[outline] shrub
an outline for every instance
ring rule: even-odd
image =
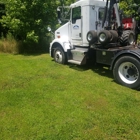
[[[23,46],[22,48],[23,45],[24,44],[20,41],[15,40],[13,36],[9,33],[10,34],[7,34],[6,38],[4,38],[2,37],[0,41],[0,52],[8,53],[17,54],[22,53],[23,48],[22,50]]]
[[[8,33],[5,39],[3,36],[0,40],[0,52],[9,53],[15,54],[28,53],[45,53],[49,51],[49,43],[51,42],[51,38],[50,36],[44,37],[41,38],[38,43],[36,42],[31,41],[25,42],[16,40],[11,33]]]

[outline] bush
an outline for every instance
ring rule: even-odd
[[[18,41],[11,35],[13,34],[8,33],[8,34],[5,39],[3,36],[0,41],[0,52],[9,53],[15,54],[30,53],[44,53],[49,52],[49,43],[51,42],[51,38],[50,36],[46,37],[40,39],[38,43],[37,42],[27,41],[29,42]]]
[[[2,37],[0,41],[0,52],[8,53],[17,54],[21,53],[23,49],[22,50],[23,46],[23,43],[20,41],[15,40],[13,36],[9,33],[10,34],[7,34],[6,38]]]

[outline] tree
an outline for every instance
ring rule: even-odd
[[[56,10],[58,2],[55,0],[32,0],[5,0],[4,3],[6,7],[6,15],[2,17],[1,22],[3,26],[8,28],[11,33],[13,34],[16,39],[20,39],[24,41],[31,41],[38,42],[41,37],[45,36],[45,35],[47,31],[47,26],[50,25],[51,25],[53,28],[57,21],[56,14]]]
[[[16,39],[19,39],[25,41],[32,41],[37,42],[41,39],[40,38],[44,37],[47,31],[48,24],[49,25],[53,28],[54,28],[58,21],[57,20],[57,15],[56,10],[58,5],[67,5],[75,1],[73,0],[64,1],[62,0],[38,0],[0,0],[5,4],[6,8],[6,15],[2,17],[2,18],[0,21],[4,27],[7,27],[12,34],[13,34]]]
[[[137,18],[138,19],[139,18],[138,9],[140,6],[140,1],[138,0],[120,0],[120,7],[123,11],[125,15],[129,15],[129,16],[133,15],[137,15],[136,19]]]
[[[4,4],[0,2],[0,19],[2,19],[2,16],[5,15],[5,5]],[[3,27],[1,23],[0,24],[0,36],[4,35],[5,37],[6,31]]]

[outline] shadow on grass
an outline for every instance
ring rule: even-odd
[[[27,49],[26,47],[26,49],[22,51],[21,55],[28,56],[36,56],[44,54],[49,54],[49,49],[48,48],[44,49],[37,48],[33,49],[29,48]]]
[[[94,65],[83,65],[81,66],[72,64],[68,64],[70,68],[71,68],[75,70],[82,71],[92,70],[95,74],[96,73],[101,76],[107,77],[111,79],[112,79],[111,82],[115,82],[116,84],[121,85],[118,83],[114,80],[113,71],[110,70],[109,67],[105,66],[101,64],[97,64],[93,66]],[[136,88],[138,89],[131,89],[135,91],[140,91],[140,88]]]
[[[70,68],[80,71],[92,70],[94,72],[102,76],[105,76],[113,79],[113,74],[111,70],[109,70],[109,67],[99,64],[91,65],[90,64],[84,65],[81,66],[72,64],[68,64]]]
[[[46,52],[37,52],[33,53],[23,53],[20,55],[29,56],[37,56],[45,54],[49,54]]]

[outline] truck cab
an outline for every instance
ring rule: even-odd
[[[87,40],[87,35],[88,31],[93,30],[96,32],[100,31],[102,28],[102,23],[104,11],[104,8],[106,4],[106,2],[102,0],[80,0],[75,3],[70,5],[71,14],[69,22],[59,28],[55,31],[55,38],[52,42],[50,48],[51,56],[53,56],[54,49],[58,46],[57,45],[61,46],[64,51],[65,52],[66,52],[70,49],[72,49],[76,47],[74,46],[85,47],[89,48],[89,43]]]

